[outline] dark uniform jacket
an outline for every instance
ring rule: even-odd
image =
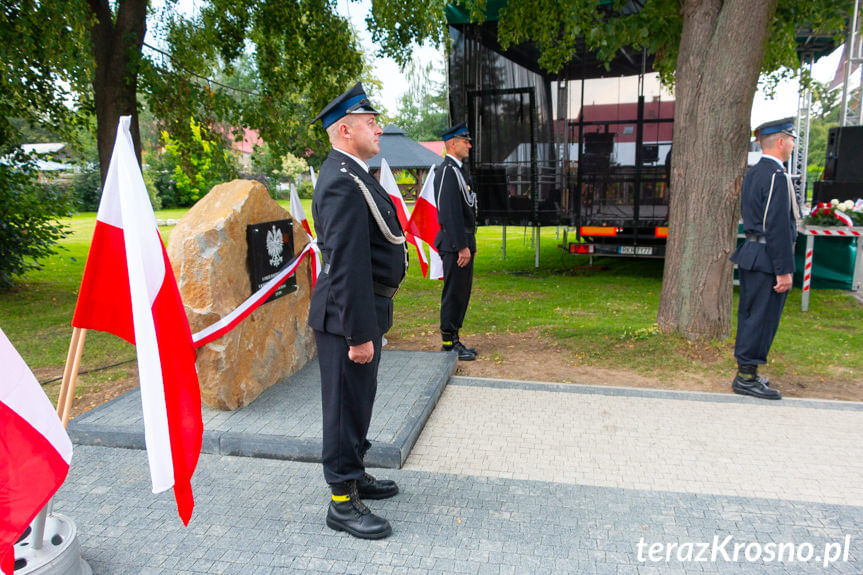
[[[757,164],[748,169],[742,185],[741,202],[744,232],[750,236],[763,237],[767,243],[745,241],[737,249],[730,259],[742,269],[778,275],[789,274],[795,272],[794,251],[794,244],[797,234],[796,223],[790,198],[787,179],[783,168],[775,161],[769,158],[762,158]],[[770,195],[771,181],[774,189]],[[765,220],[765,209],[768,215]]]
[[[440,229],[435,239],[435,247],[438,252],[457,252],[466,247],[472,252],[476,252],[476,203],[471,207],[465,199],[465,195],[471,198],[470,181],[469,174],[462,170],[449,154],[444,160],[435,174],[434,184]],[[461,172],[468,186],[468,190],[461,190],[455,171]]]
[[[370,192],[391,233],[398,237],[403,235],[394,204],[378,182],[352,159],[340,152],[332,150],[320,169],[312,204],[312,209],[318,244],[321,250],[324,265],[312,296],[308,322],[314,330],[345,336],[348,345],[359,345],[383,334],[391,328],[393,319],[393,303],[391,298],[374,294],[374,282],[397,289],[405,274],[405,253],[403,245],[394,245],[387,240],[374,220],[363,194],[353,176],[362,181]]]

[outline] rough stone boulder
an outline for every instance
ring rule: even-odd
[[[270,198],[265,186],[255,181],[235,180],[215,187],[191,208],[171,232],[167,250],[179,287],[192,333],[207,327],[232,311],[252,294],[247,257],[246,225],[291,218],[289,213]],[[311,274],[308,256],[298,269],[296,275],[297,290],[261,306],[225,336],[198,349],[197,366],[203,401],[210,407],[231,410],[248,405],[266,389],[280,380],[293,374],[315,356],[313,331],[306,325],[311,294]],[[294,254],[299,253],[308,241],[301,226],[296,222],[293,228]]]

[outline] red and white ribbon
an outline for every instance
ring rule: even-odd
[[[850,217],[842,211],[838,209],[834,209],[833,214],[836,218],[843,222],[846,226],[850,227],[854,227],[854,224]]]
[[[247,317],[265,301],[285,282],[288,277],[292,276],[303,259],[312,250],[315,254],[312,259],[314,263],[319,253],[316,242],[307,244],[294,260],[239,306],[223,318],[192,336],[194,347],[199,348],[231,331],[234,327]],[[316,274],[320,267],[313,264],[318,270],[313,269],[313,283],[316,278]]]

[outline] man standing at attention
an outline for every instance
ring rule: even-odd
[[[393,297],[406,273],[407,253],[404,235],[394,206],[387,193],[369,173],[366,161],[378,153],[381,130],[374,119],[378,113],[370,104],[361,84],[357,84],[327,104],[314,121],[321,120],[333,148],[320,170],[312,204],[312,213],[324,264],[311,299],[308,324],[314,329],[321,373],[323,421],[323,472],[332,494],[326,520],[328,527],[365,539],[385,538],[393,532],[388,521],[372,513],[361,499],[383,499],[396,495],[399,489],[394,481],[376,479],[365,472],[364,457],[370,446],[367,436],[376,392],[382,337],[393,325]]]
[[[476,254],[476,220],[477,214],[476,195],[472,189],[469,174],[463,165],[472,146],[469,133],[464,123],[458,123],[442,135],[447,154],[435,176],[434,184],[440,229],[435,240],[435,246],[442,260],[444,282],[441,299],[440,326],[442,338],[442,350],[447,351],[456,350],[459,360],[468,361],[476,359],[476,349],[465,347],[458,337],[470,299],[472,284],[474,258]]]
[[[793,117],[762,124],[755,132],[763,151],[762,159],[748,170],[742,185],[741,202],[745,240],[730,259],[738,265],[740,283],[737,333],[734,354],[738,364],[738,370],[731,387],[735,393],[767,399],[781,399],[781,392],[769,386],[768,378],[757,375],[758,366],[764,364],[779,324],[787,294],[792,286],[792,279],[795,269],[794,254],[799,210],[791,181],[783,166],[790,158],[795,145],[796,136],[793,131]]]

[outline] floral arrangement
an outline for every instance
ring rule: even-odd
[[[806,218],[805,223],[812,226],[845,226],[854,227],[863,226],[863,199],[859,199],[855,201],[847,200],[843,202],[834,199],[829,203],[824,202],[816,204]]]

